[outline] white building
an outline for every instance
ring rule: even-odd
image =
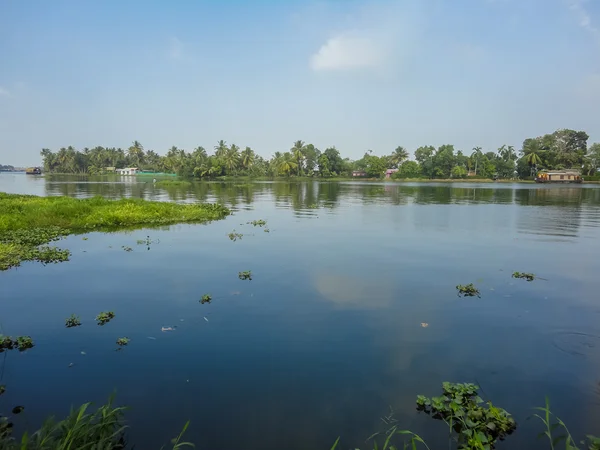
[[[140,169],[136,168],[123,168],[121,169],[116,169],[116,172],[121,175],[134,175],[138,173]]]

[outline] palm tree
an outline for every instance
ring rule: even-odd
[[[235,173],[238,166],[240,157],[239,152],[239,147],[233,143],[230,148],[226,152],[223,158],[223,161],[228,171],[228,175],[231,173]]]
[[[219,158],[224,156],[227,152],[228,148],[225,140],[220,140],[214,148],[215,150],[215,156],[219,157]]]
[[[241,163],[243,168],[247,170],[251,168],[254,164],[256,156],[254,152],[251,148],[247,146],[241,153]]]
[[[398,168],[409,156],[408,152],[402,147],[398,146],[394,151],[390,157],[390,161],[393,167],[394,168]]]
[[[293,155],[289,152],[286,152],[282,157],[279,162],[279,168],[278,166],[279,173],[285,174],[285,175],[289,176],[293,170],[297,169],[298,166]]]
[[[305,147],[305,143],[301,140],[297,140],[294,144],[290,151],[292,155],[295,160],[297,169],[298,171],[298,175],[301,175],[303,172],[303,162],[305,158],[305,153],[304,155]]]
[[[516,156],[517,156],[513,146],[508,146],[504,145],[498,149],[498,153],[503,160],[506,161],[513,161],[517,159]]]
[[[533,175],[535,170],[537,169],[537,165],[542,163],[542,160],[538,154],[532,151],[525,156],[527,164],[530,166],[531,170],[531,174]]]
[[[483,156],[482,149],[481,147],[474,147],[473,150],[473,152],[471,156],[475,161],[475,175],[477,175],[477,170],[479,161],[482,156]]]
[[[128,155],[131,159],[132,162],[135,163],[136,167],[139,167],[143,158],[144,154],[143,145],[142,147],[141,143],[136,140],[132,144],[129,148],[128,151]]]

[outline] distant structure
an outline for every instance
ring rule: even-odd
[[[366,177],[366,171],[361,170],[357,170],[352,172],[352,177]]]
[[[583,179],[580,172],[576,170],[569,169],[565,170],[541,171],[535,176],[535,183],[582,183]]]
[[[29,175],[38,175],[42,173],[41,168],[37,167],[28,167],[30,168],[26,168],[25,173]]]
[[[392,175],[393,174],[399,171],[399,169],[387,169],[385,173],[385,177],[386,179],[390,179]]]
[[[136,175],[139,171],[139,169],[134,167],[132,168],[126,168],[116,169],[116,172],[121,175]]]

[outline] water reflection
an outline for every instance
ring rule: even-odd
[[[53,195],[131,197],[180,202],[221,202],[235,209],[235,215],[206,226],[183,225],[115,234],[92,233],[86,241],[74,236],[61,243],[73,252],[72,262],[44,267],[32,264],[0,274],[0,298],[11,299],[2,304],[2,325],[9,333],[33,333],[39,344],[31,354],[11,355],[3,383],[11,385],[7,400],[37,406],[28,410],[32,421],[76,403],[101,400],[116,387],[121,402],[131,404],[132,439],[145,449],[172,436],[188,418],[192,422],[189,437],[200,448],[281,448],[329,448],[337,435],[344,436],[344,448],[361,447],[365,437],[379,429],[379,418],[392,404],[402,425],[426,436],[432,449],[447,445],[443,428],[414,413],[415,394],[437,395],[442,381],[472,381],[481,383],[486,397],[515,414],[522,428],[506,442],[511,449],[547,448],[535,438],[540,430],[524,420],[547,395],[578,436],[598,432],[600,345],[597,254],[600,250],[600,190],[594,186],[542,186],[522,184],[419,184],[335,182],[213,182],[163,187],[135,178],[33,177],[0,175],[0,191]],[[74,312],[91,319],[102,309],[118,309],[118,319],[107,328],[81,326],[76,341],[62,326],[65,317]],[[457,299],[454,285],[475,282],[483,298]],[[514,270],[531,272],[549,281],[520,282],[509,277]],[[113,352],[116,335],[133,338],[126,352]],[[246,224],[255,219],[267,219],[270,234]],[[253,282],[241,282],[236,278],[239,270],[253,270]],[[135,242],[148,236],[157,243],[150,251]],[[226,236],[234,228],[245,236],[233,243]],[[207,291],[215,301],[202,306],[197,300]],[[177,324],[177,332],[160,333],[161,326]],[[50,392],[42,380],[56,380]],[[122,252],[122,245],[134,246],[133,252]],[[45,289],[30,289],[32,279]]]

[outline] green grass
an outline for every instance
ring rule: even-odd
[[[0,271],[19,265],[22,261],[35,260],[44,263],[53,263],[68,260],[70,255],[68,251],[44,245],[70,234],[94,231],[109,231],[146,226],[156,226],[188,222],[203,222],[221,219],[231,213],[227,208],[219,204],[182,204],[163,202],[155,202],[138,199],[111,200],[100,197],[85,199],[77,199],[69,197],[42,197],[0,193]]]

